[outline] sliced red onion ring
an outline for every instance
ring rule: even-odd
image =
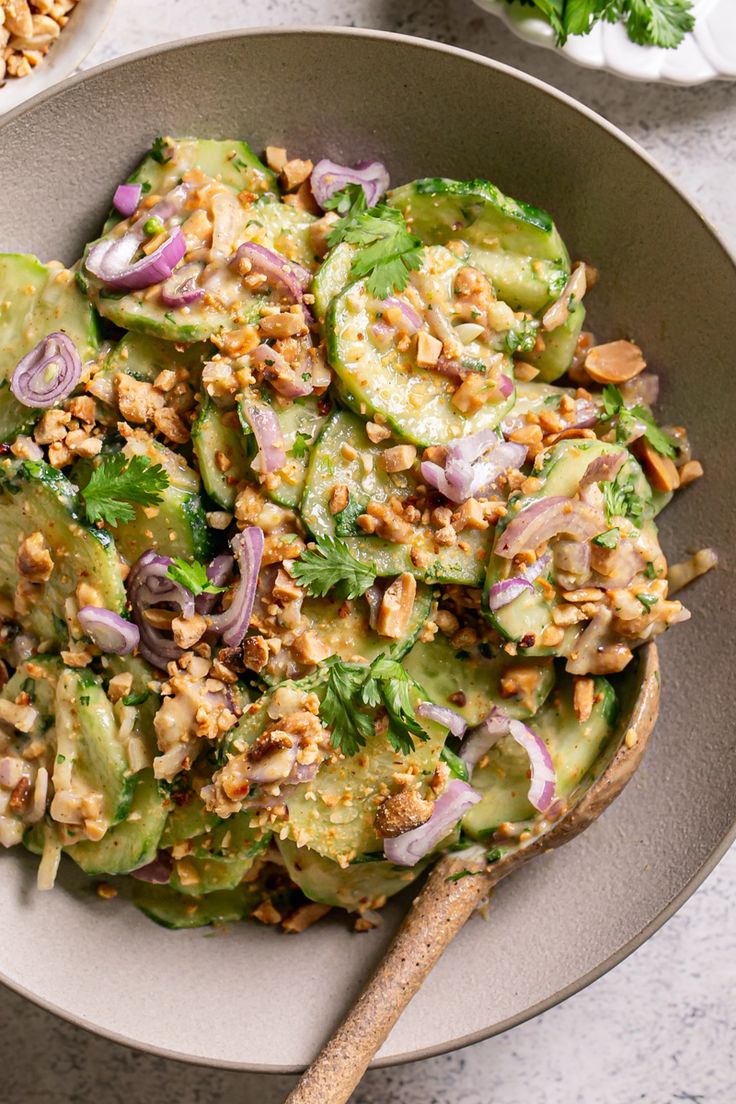
[[[499,739],[508,734],[526,751],[529,757],[531,770],[531,783],[528,795],[530,803],[541,812],[545,812],[553,803],[556,780],[555,770],[548,750],[543,740],[531,728],[519,721],[511,718],[503,709],[495,706],[483,722],[468,732],[459,753],[471,773],[480,760]]]
[[[601,513],[583,502],[563,496],[552,496],[534,502],[521,511],[506,528],[494,547],[494,553],[505,558],[512,558],[521,552],[533,550],[543,543],[560,534],[565,534],[580,540],[588,540],[607,529],[605,519]]]
[[[140,635],[138,627],[119,615],[105,608],[89,605],[80,608],[77,615],[80,626],[93,642],[105,652],[120,655],[130,654],[139,643]]]
[[[432,814],[427,823],[393,838],[384,839],[384,852],[386,859],[398,865],[410,867],[414,865],[446,838],[468,810],[481,799],[481,795],[466,783],[458,779],[452,779],[445,790],[435,801]]]
[[[421,461],[421,471],[423,479],[453,502],[460,503],[471,497],[484,497],[491,493],[498,478],[508,469],[521,466],[526,458],[526,447],[520,443],[500,441],[493,430],[486,430],[457,442],[452,442],[448,448],[444,468],[431,461]],[[484,451],[495,442],[490,452]]]
[[[202,266],[196,263],[184,265],[175,271],[163,284],[161,290],[161,300],[167,306],[174,308],[185,306],[200,299],[204,294],[204,289],[195,285],[202,271]]]
[[[133,258],[141,243],[140,233],[131,231],[119,238],[101,239],[90,249],[84,263],[87,270],[108,286],[126,290],[144,289],[167,280],[186,253],[186,242],[180,227],[175,227],[164,242],[152,253],[133,263]]]
[[[508,733],[509,718],[505,711],[495,706],[483,721],[468,731],[460,749],[460,757],[465,763],[471,773],[486,753],[497,741]]]
[[[659,397],[660,383],[658,374],[646,371],[619,386],[626,404],[633,405],[641,403],[651,407],[655,405]]]
[[[283,437],[279,423],[274,411],[267,405],[245,400],[242,406],[242,413],[253,432],[258,446],[259,469],[261,474],[268,474],[279,470],[286,464],[286,456],[283,445]]]
[[[420,315],[407,300],[396,297],[390,296],[383,300],[383,308],[392,307],[397,308],[401,313],[403,317],[403,321],[396,327],[406,333],[412,335],[422,328],[422,319]]]
[[[301,358],[295,363],[288,362],[283,355],[270,346],[264,343],[256,347],[250,355],[253,360],[265,366],[264,376],[278,393],[288,398],[298,398],[311,394],[313,390],[312,375],[305,370],[305,360]]]
[[[173,562],[172,558],[159,556],[149,548],[134,564],[126,580],[126,587],[131,606],[132,616],[140,632],[139,649],[142,656],[155,667],[165,670],[168,662],[179,658],[184,652],[171,638],[152,626],[143,614],[147,608],[164,605],[178,607],[182,618],[191,618],[195,611],[194,595],[188,589],[168,576],[168,569]]]
[[[327,159],[322,159],[314,166],[310,179],[310,186],[314,197],[319,206],[323,208],[332,195],[343,190],[349,183],[359,184],[363,189],[368,207],[374,206],[389,187],[390,179],[385,165],[379,161],[368,162],[364,161],[358,162],[355,167],[344,166]]]
[[[137,880],[154,884],[168,884],[173,868],[173,860],[169,850],[159,850],[155,859],[143,866],[131,872],[131,876]]]
[[[498,386],[501,393],[504,398],[508,398],[512,393],[514,389],[514,384],[512,379],[508,376],[501,374],[498,380]]]
[[[554,766],[548,749],[541,737],[521,721],[509,719],[509,733],[513,738],[528,754],[531,768],[531,783],[528,795],[529,802],[540,812],[547,812],[554,799],[556,776]]]
[[[235,265],[244,259],[250,262],[252,271],[264,275],[268,284],[276,290],[286,293],[285,297],[296,302],[301,302],[305,291],[311,280],[311,273],[301,265],[255,242],[245,242],[238,248],[232,260]]]
[[[81,359],[73,340],[62,332],[51,332],[17,363],[11,378],[10,389],[15,398],[23,405],[34,408],[48,408],[69,396],[79,383],[82,371]]]
[[[571,428],[588,428],[595,425],[600,420],[600,410],[599,405],[590,400],[584,399],[577,399],[575,405],[574,420],[569,424]]]
[[[464,733],[467,727],[467,722],[458,712],[448,707],[437,705],[428,701],[420,701],[415,710],[417,715],[433,721],[447,728],[453,736],[460,738]]]
[[[579,485],[581,490],[589,485],[613,480],[617,473],[628,458],[627,450],[623,450],[602,453],[589,463],[585,470]]]
[[[118,186],[113,197],[113,206],[120,214],[126,218],[130,217],[135,211],[139,203],[142,192],[142,185],[138,183],[126,183]]]
[[[509,604],[527,590],[534,594],[534,586],[530,581],[520,576],[514,576],[496,583],[490,588],[487,594],[487,605],[490,610],[495,611]]]
[[[264,545],[264,533],[259,527],[252,526],[244,530],[233,539],[232,546],[237,558],[240,570],[240,578],[233,595],[231,604],[227,610],[212,617],[210,622],[211,628],[221,636],[225,644],[231,647],[239,645],[244,638],[248,629],[255,598]]]

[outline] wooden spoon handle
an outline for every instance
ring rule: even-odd
[[[284,1104],[346,1104],[371,1060],[385,1040],[392,1028],[446,948],[496,881],[493,871],[458,860],[457,856],[446,855],[434,868],[415,900],[388,950],[354,1006],[316,1059],[303,1075]],[[477,872],[457,878],[452,877],[466,869]]]

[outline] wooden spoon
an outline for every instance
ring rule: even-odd
[[[350,1012],[287,1098],[285,1104],[346,1104],[368,1065],[442,953],[488,893],[503,878],[537,854],[565,844],[593,823],[621,791],[638,767],[657,718],[660,688],[658,654],[654,643],[641,649],[628,704],[623,702],[624,721],[620,722],[618,743],[614,745],[606,767],[586,790],[572,797],[568,811],[545,832],[504,855],[499,861],[488,867],[484,857],[474,862],[462,853],[445,855],[434,867],[383,958]],[[452,877],[467,870],[474,876]]]

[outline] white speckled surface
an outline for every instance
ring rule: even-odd
[[[662,931],[614,971],[561,1006],[510,1033],[456,1054],[369,1074],[355,1097],[356,1104],[701,1104],[734,1104],[736,1091],[736,850],[731,851],[707,882]],[[627,84],[607,75],[575,69],[562,58],[523,45],[497,21],[483,15],[467,0],[265,0],[120,0],[110,26],[84,66],[177,37],[250,25],[335,24],[378,27],[452,42],[527,70],[590,105],[637,138],[699,205],[736,251],[736,84],[683,89]],[[140,1104],[161,1100],[189,1104],[278,1104],[293,1079],[202,1070],[128,1051],[61,1022],[4,990],[0,995],[0,1028],[4,1070],[0,1099],[25,1104]]]

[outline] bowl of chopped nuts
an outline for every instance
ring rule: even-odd
[[[0,115],[66,77],[79,66],[102,33],[110,17],[116,0],[0,0]]]

